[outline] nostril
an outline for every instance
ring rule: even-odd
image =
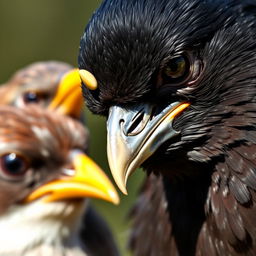
[[[151,121],[153,119],[156,112],[157,107],[155,105],[152,109],[149,120]]]
[[[133,122],[139,115],[144,114],[143,107],[142,110],[141,108],[135,116],[134,114],[134,117],[132,119]]]
[[[141,111],[133,118],[131,123],[130,126],[127,131],[127,135],[132,135],[137,133],[143,128],[144,124],[143,120],[144,118],[144,112]]]

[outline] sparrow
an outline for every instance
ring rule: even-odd
[[[22,107],[31,104],[37,104],[44,108],[49,108],[59,113],[71,116],[77,119],[83,118],[82,110],[83,102],[81,92],[81,82],[78,71],[79,70],[66,63],[58,61],[42,61],[33,63],[15,72],[11,78],[7,82],[0,86],[0,93],[1,97],[0,101],[0,105],[12,105],[18,107]]]
[[[88,145],[88,131],[81,123],[69,117],[55,113],[35,105],[30,105],[22,108],[10,106],[0,106],[0,230],[1,256],[42,255],[84,256],[95,255],[118,255],[117,249],[109,229],[98,214],[92,208],[88,208],[88,198],[93,197],[101,199],[117,204],[119,200],[118,194],[110,181],[98,165],[87,155]],[[96,243],[101,249],[96,248]],[[82,221],[85,217],[86,222]]]

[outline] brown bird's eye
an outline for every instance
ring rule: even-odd
[[[19,155],[15,153],[7,153],[9,154],[2,155],[0,159],[0,163],[1,169],[5,176],[12,177],[19,177],[25,174],[28,169],[28,163],[27,161],[24,157]]]
[[[176,84],[184,83],[188,78],[190,74],[190,64],[188,58],[185,56],[179,56],[169,60],[162,70],[162,83],[165,84],[173,84],[178,85]]]
[[[39,101],[39,97],[37,93],[33,92],[28,92],[24,94],[23,98],[25,103],[38,103]]]

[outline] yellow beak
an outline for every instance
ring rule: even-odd
[[[74,167],[74,170],[67,169],[60,179],[55,180],[41,186],[31,193],[25,200],[26,203],[30,202],[43,197],[45,202],[49,202],[56,201],[79,198],[92,197],[101,199],[117,204],[119,203],[119,197],[114,187],[106,175],[96,163],[90,158],[86,155],[79,151],[73,151],[71,155],[71,160]]]
[[[64,75],[60,82],[55,96],[50,104],[48,108],[51,110],[57,111],[61,114],[68,115],[77,118],[79,118],[81,113],[83,102],[83,100],[81,88],[81,81],[78,69],[73,69]]]

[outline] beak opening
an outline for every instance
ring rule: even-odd
[[[75,170],[65,170],[60,178],[52,181],[48,183],[41,186],[35,190],[25,199],[25,204],[38,199],[43,198],[44,202],[48,202],[64,200],[70,199],[92,197],[101,199],[117,204],[119,203],[119,197],[114,187],[106,175],[96,163],[90,158],[86,155],[80,152],[73,150],[70,156]]]
[[[111,107],[107,126],[108,132],[107,149],[109,165],[114,179],[120,190],[127,195],[126,184],[129,176],[165,142],[171,138],[179,134],[179,132],[173,129],[172,125],[174,118],[185,110],[190,104],[182,102],[174,102],[165,108],[159,113],[154,113],[155,107],[149,104],[142,104],[134,106],[129,109],[125,109],[119,106],[115,106]]]
[[[82,108],[83,104],[83,101],[81,89],[81,80],[80,78],[78,69],[73,69],[65,74],[62,78],[58,86],[55,96],[52,100],[48,108],[55,111],[60,113],[61,114],[68,115],[76,118],[80,118]]]

